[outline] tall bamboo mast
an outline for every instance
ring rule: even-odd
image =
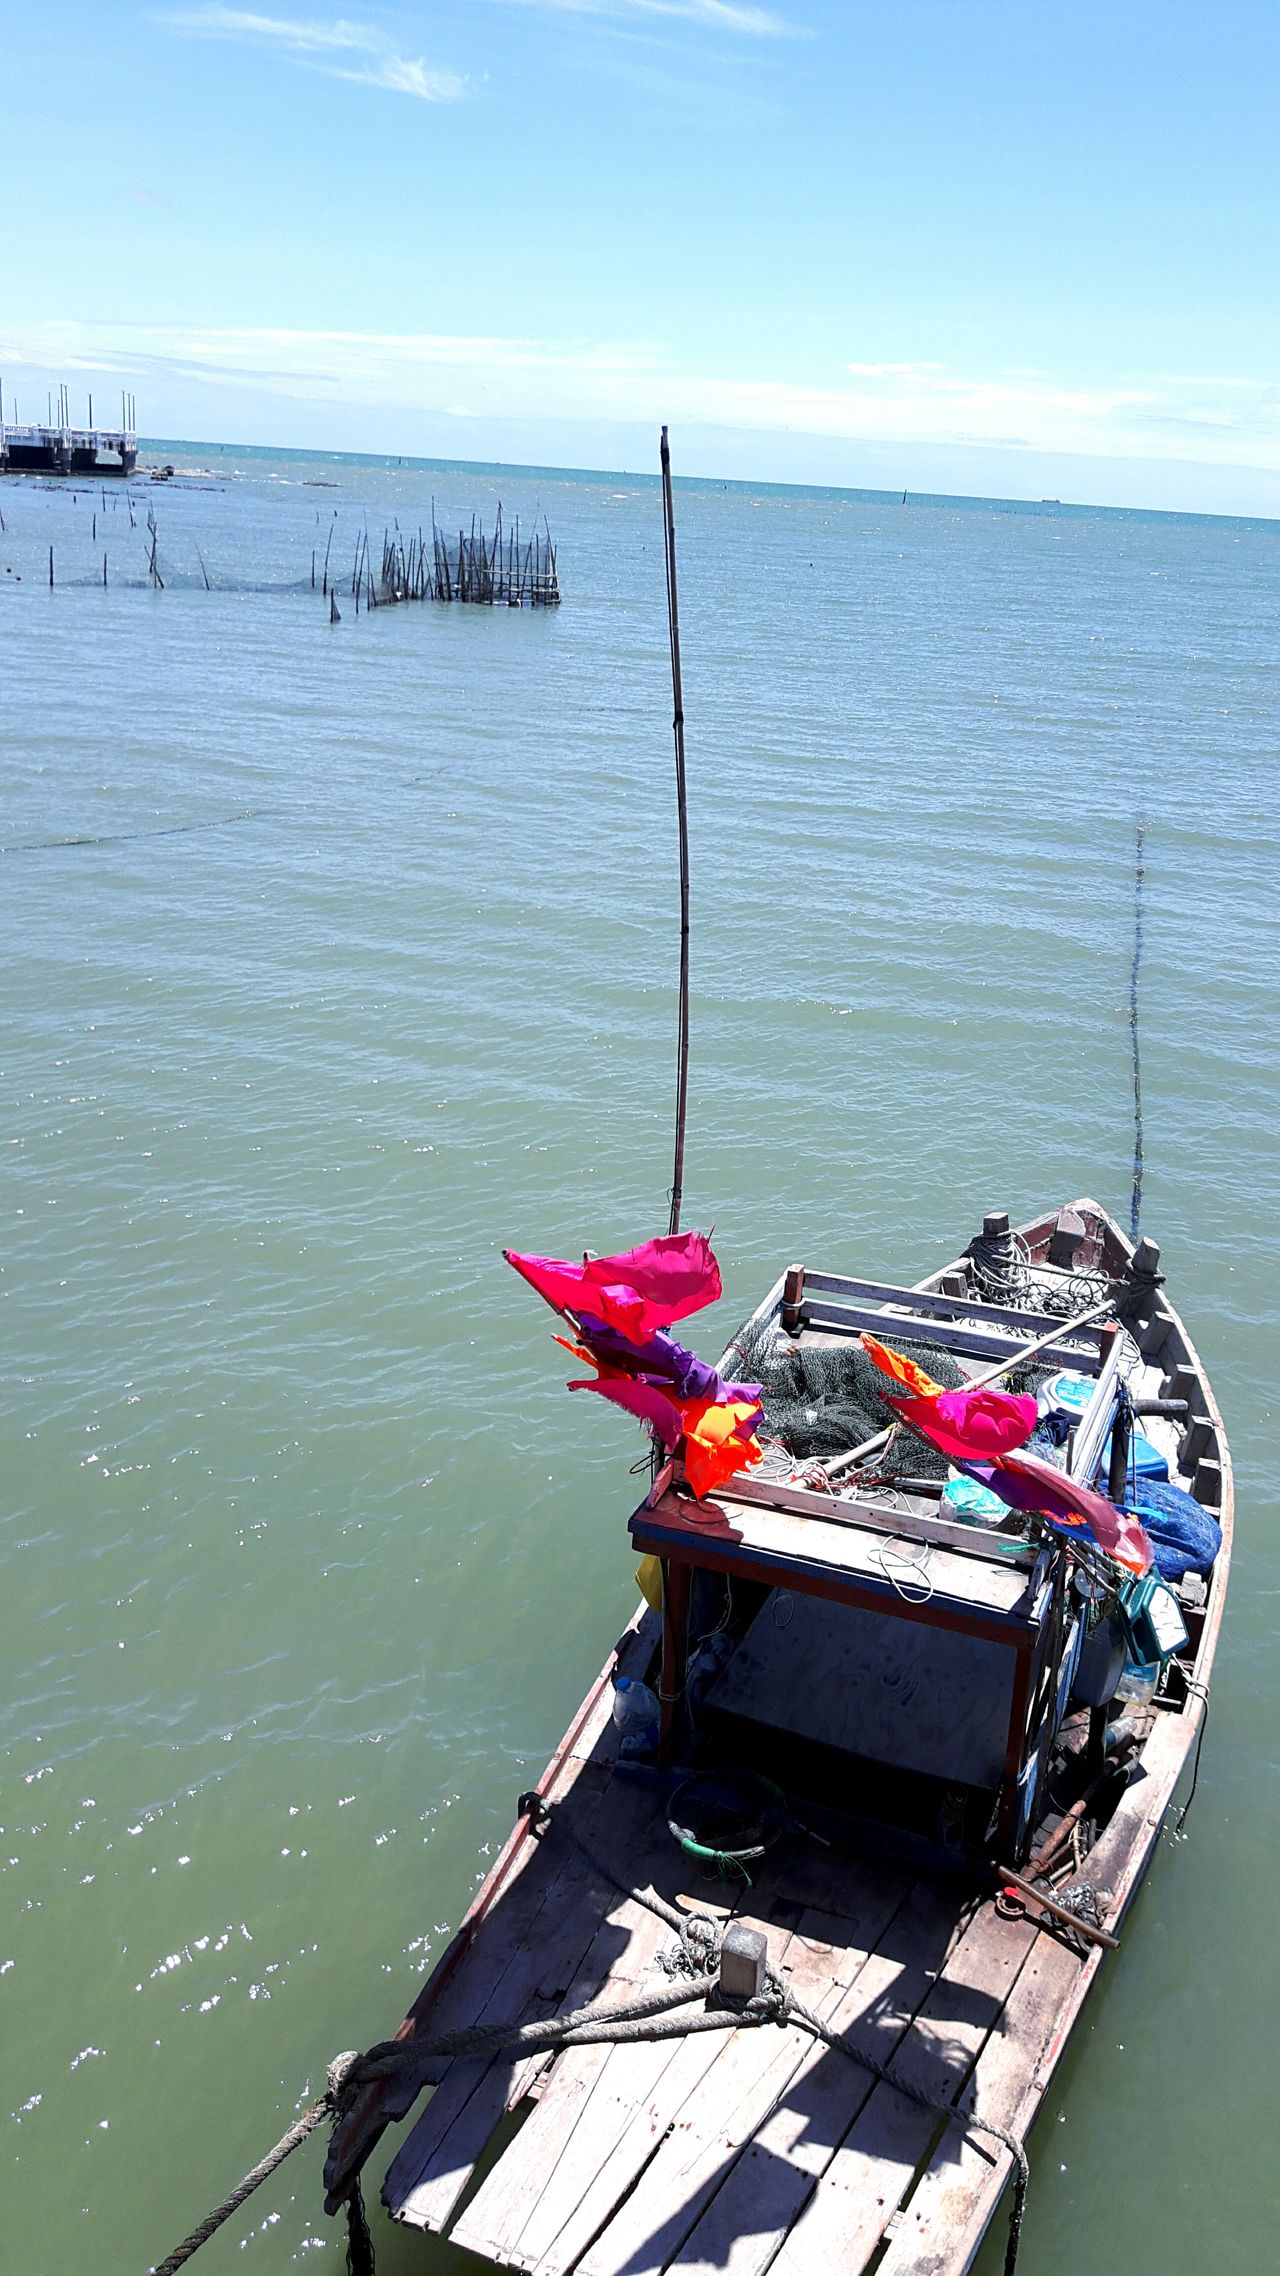
[[[665,554],[673,701],[673,723],[679,844],[680,898],[680,963],[674,1160],[669,1229],[672,1235],[679,1230],[682,1201],[689,1048],[690,879],[683,707],[679,629],[674,516],[668,430],[663,425],[660,448],[665,536]]]

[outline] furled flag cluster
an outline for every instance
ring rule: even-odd
[[[656,1238],[622,1254],[603,1258],[585,1257],[581,1265],[504,1250],[505,1258],[574,1329],[576,1340],[555,1339],[595,1373],[569,1382],[568,1388],[592,1390],[647,1424],[671,1453],[683,1442],[684,1471],[693,1493],[700,1499],[762,1458],[757,1432],[762,1418],[760,1386],[728,1382],[666,1332],[671,1324],[716,1301],[722,1292],[719,1268],[706,1236],[692,1232]]]
[[[1038,1411],[1035,1398],[999,1392],[989,1387],[944,1391],[911,1360],[864,1331],[861,1341],[878,1368],[903,1386],[907,1395],[888,1399],[908,1424],[1014,1509],[1042,1515],[1054,1529],[1068,1537],[1086,1537],[1125,1569],[1140,1576],[1150,1570],[1154,1553],[1149,1538],[1137,1520],[1102,1495],[1037,1457],[1021,1451],[1036,1426]]]

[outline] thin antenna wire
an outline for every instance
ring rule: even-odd
[[[673,724],[679,840],[680,891],[680,971],[674,1161],[669,1230],[674,1235],[679,1229],[682,1201],[689,1048],[690,879],[683,707],[679,631],[674,517],[668,430],[663,425],[660,448],[665,535],[665,557],[673,696]]]
[[[1134,1144],[1131,1207],[1131,1238],[1136,1243],[1139,1234],[1144,1158],[1144,1137],[1139,1037],[1139,981],[1143,942],[1146,821],[1141,819],[1136,824],[1134,903],[1134,933],[1129,992],[1129,1020],[1131,1036],[1134,1110]]]

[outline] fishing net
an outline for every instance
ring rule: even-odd
[[[855,1339],[828,1347],[765,1339],[745,1352],[744,1377],[761,1383],[765,1425],[761,1436],[778,1438],[797,1461],[821,1461],[848,1452],[901,1420],[885,1394],[901,1387],[893,1385]],[[885,1474],[946,1478],[949,1458],[903,1429],[876,1462]],[[959,1388],[967,1378],[952,1355],[928,1343],[898,1337],[886,1321],[887,1341],[917,1364],[943,1389]]]
[[[900,1388],[886,1377],[855,1338],[832,1345],[799,1344],[766,1328],[755,1342],[737,1345],[741,1377],[761,1383],[764,1426],[760,1436],[780,1441],[794,1461],[821,1463],[848,1452],[902,1421],[887,1395]],[[946,1479],[950,1458],[904,1427],[874,1460],[881,1475]],[[884,1340],[921,1367],[942,1389],[959,1389],[970,1379],[952,1354],[928,1342],[898,1336],[891,1321],[884,1322]],[[1032,1363],[1010,1369],[1000,1382],[1003,1389],[1034,1394],[1053,1371]]]

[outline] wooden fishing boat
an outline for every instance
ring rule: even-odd
[[[725,1356],[779,1354],[834,1367],[864,1334],[952,1355],[961,1377],[1058,1369],[1084,1388],[1061,1461],[1078,1481],[1101,1476],[1121,1499],[1140,1433],[1148,1458],[1222,1527],[1210,1575],[1175,1587],[1182,1622],[1152,1681],[1100,1668],[1110,1620],[1070,1544],[1030,1518],[960,1522],[935,1476],[887,1475],[879,1441],[841,1464],[774,1447],[762,1468],[697,1503],[669,1463],[629,1522],[632,1545],[662,1569],[660,1610],[641,1606],[588,1693],[462,1924],[397,2034],[408,2067],[362,2091],[335,2131],[326,2172],[330,2211],[342,2204],[383,2130],[431,2093],[386,2173],[382,2196],[394,2219],[532,2276],[658,2276],[667,2269],[777,2276],[961,2276],[992,2219],[1084,1999],[1132,1901],[1201,1731],[1230,1558],[1233,1480],[1220,1412],[1146,1240],[1135,1249],[1100,1205],[1084,1199],[1012,1233],[996,1214],[960,1257],[909,1289],[798,1266],[781,1277]],[[780,2021],[655,2039],[412,2059],[449,2029],[632,2004],[671,1979],[674,1913],[762,1934],[771,1981],[825,2025],[825,2040]],[[717,1766],[766,1774],[786,1795],[745,1866],[718,1835],[719,1876],[672,1836],[677,1771],[714,1778]],[[663,1703],[656,1762],[622,1760],[614,1688],[621,1674],[650,1683]],[[720,1964],[727,1996],[759,1958],[759,1941],[729,1935]]]

